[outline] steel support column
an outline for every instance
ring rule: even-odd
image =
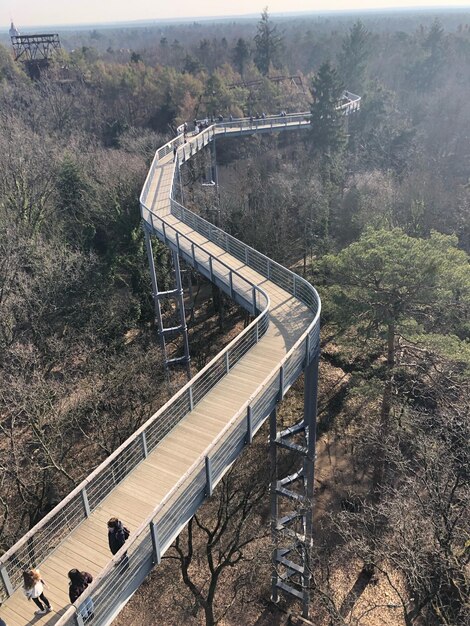
[[[180,318],[181,332],[183,336],[184,352],[184,359],[186,366],[188,381],[191,377],[190,362],[189,344],[188,333],[185,314],[184,301],[184,295],[180,267],[178,252],[173,251],[173,260],[176,282],[177,300]]]
[[[304,421],[307,431],[307,445],[308,451],[304,461],[304,474],[306,485],[306,494],[307,504],[305,524],[305,549],[306,547],[303,581],[304,598],[303,601],[303,617],[307,618],[309,614],[310,588],[311,568],[311,551],[313,540],[314,480],[315,460],[317,415],[318,379],[319,359],[318,353],[314,360],[308,364],[304,371]]]
[[[275,406],[269,417],[270,439],[270,462],[271,478],[270,489],[271,511],[271,530],[274,546],[272,558],[273,562],[272,581],[271,598],[273,602],[278,603],[279,597],[277,583],[278,583],[277,564],[276,558],[277,552],[276,544],[277,538],[278,500],[276,491],[277,483],[277,446],[276,442],[277,428],[277,410]]]
[[[270,450],[272,470],[271,493],[271,523],[274,547],[273,554],[272,599],[277,602],[280,591],[301,601],[303,618],[308,618],[310,599],[310,556],[313,533],[314,466],[315,458],[318,372],[318,355],[304,368],[304,414],[302,420],[286,429],[277,432],[275,409],[270,417]],[[279,449],[286,450],[292,456],[298,470],[283,478],[278,478],[278,453]]]
[[[158,295],[159,293],[153,251],[150,234],[144,224],[143,229],[144,231],[146,248],[152,284],[152,296],[154,303],[155,315],[161,346],[164,353],[165,367],[167,363],[167,358],[166,345],[163,332],[161,332],[163,328],[163,324],[160,301]]]
[[[184,295],[178,253],[173,250],[173,267],[175,276],[176,288],[168,291],[159,291],[152,246],[150,233],[144,224],[144,231],[146,247],[152,283],[152,294],[154,302],[155,312],[155,320],[157,325],[159,338],[164,357],[164,361],[167,378],[169,380],[169,364],[183,363],[185,365],[188,379],[191,379],[189,344],[184,305]],[[172,327],[165,327],[164,324],[160,301],[164,298],[172,298],[176,301],[179,317],[179,325]],[[183,341],[183,348],[184,356],[175,358],[169,358],[165,338],[167,334],[181,333]]]

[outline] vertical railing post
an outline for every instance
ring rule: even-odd
[[[211,282],[214,282],[213,279],[214,278],[212,262],[212,256],[209,256],[209,260],[210,278]]]
[[[252,300],[253,312],[253,316],[256,316],[256,289],[254,286],[252,289]]]
[[[230,371],[230,360],[229,351],[227,350],[225,354],[225,365],[226,373],[228,374]]]
[[[189,400],[190,410],[192,411],[194,407],[193,392],[193,390],[192,385],[188,388]]]
[[[161,560],[161,548],[156,525],[152,520],[149,524],[149,526],[152,544],[153,558],[155,564],[160,564]]]
[[[196,266],[196,262],[195,249],[194,243],[192,243],[191,246],[192,257],[194,266]]]
[[[284,366],[280,366],[279,377],[279,401],[283,399],[284,393]]]
[[[141,435],[141,439],[142,451],[144,459],[148,457],[148,452],[146,436],[146,432],[144,431],[142,431]]]
[[[309,364],[310,360],[310,353],[309,355],[310,349],[310,335],[311,334],[307,333],[306,340],[305,345],[306,343],[306,350],[305,363],[305,367]]]
[[[81,492],[82,501],[85,514],[87,518],[90,516],[90,509],[86,488],[82,488]]]
[[[232,300],[234,298],[233,281],[233,273],[234,272],[230,271],[229,276],[230,298],[231,296]]]
[[[4,589],[9,597],[13,595],[14,593],[13,585],[12,584],[8,573],[4,565],[0,565],[0,577],[2,581]]]
[[[212,496],[213,490],[213,482],[211,462],[210,458],[207,455],[205,458],[206,481],[206,488],[205,492],[208,497]]]
[[[84,626],[85,623],[82,614],[79,612],[78,611],[75,615],[75,619],[77,626]]]
[[[246,442],[247,444],[251,444],[253,440],[253,434],[252,413],[252,408],[250,404],[247,408],[247,429]]]

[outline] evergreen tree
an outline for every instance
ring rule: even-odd
[[[250,57],[250,48],[247,42],[244,38],[239,38],[233,52],[233,61],[237,70],[243,78],[246,65]]]
[[[313,80],[311,91],[314,98],[311,111],[311,134],[312,149],[315,154],[330,155],[339,152],[344,145],[345,138],[342,113],[337,109],[343,91],[343,87],[336,70],[329,62],[324,62]]]
[[[332,283],[330,291],[338,320],[343,327],[353,327],[356,335],[365,337],[383,352],[384,366],[382,373],[383,383],[380,416],[380,426],[384,433],[389,432],[397,354],[397,338],[407,338],[422,346],[441,345],[448,351],[451,345],[459,346],[454,352],[457,361],[466,351],[468,332],[466,321],[470,312],[470,276],[468,270],[468,255],[457,248],[457,238],[433,232],[430,239],[421,239],[408,236],[400,229],[389,230],[367,230],[359,240],[337,254],[324,257],[324,263]],[[441,341],[435,340],[440,335]]]
[[[342,51],[339,56],[339,69],[342,80],[348,89],[356,93],[360,91],[363,84],[366,66],[370,51],[370,34],[359,19],[351,28],[349,34],[342,43]]]
[[[257,67],[263,75],[267,76],[271,64],[276,66],[279,60],[279,56],[282,49],[282,37],[277,30],[277,26],[272,26],[270,20],[267,7],[266,6],[261,15],[261,19],[258,23],[255,39],[256,50],[254,60]]]
[[[409,75],[411,80],[419,90],[429,90],[435,87],[444,65],[446,43],[444,30],[440,22],[436,19],[431,26],[422,44],[422,56],[414,61],[409,71]]]

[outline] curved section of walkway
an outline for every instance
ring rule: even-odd
[[[9,626],[32,624],[80,625],[87,622],[86,599],[91,596],[94,607],[93,625],[109,624],[195,512],[305,367],[318,354],[320,301],[316,292],[306,281],[184,208],[176,199],[179,166],[220,134],[234,134],[265,131],[244,120],[238,123],[215,125],[185,142],[181,135],[157,151],[141,196],[142,219],[148,232],[158,237],[255,316],[250,325],[105,461],[63,501],[0,559],[3,604],[0,615]],[[21,589],[21,569],[40,566],[54,610],[41,618],[33,617],[35,607],[24,598]],[[110,516],[118,516],[131,529],[131,535],[124,548],[112,558],[108,548],[106,522]],[[91,572],[95,580],[74,606],[68,603],[67,571],[73,567]],[[270,130],[283,130],[306,125],[305,114],[261,121]]]

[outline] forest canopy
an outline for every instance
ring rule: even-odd
[[[395,594],[397,609],[383,624],[469,624],[469,536],[468,427],[470,352],[470,85],[470,12],[368,14],[361,16],[273,18],[266,9],[258,19],[69,31],[61,33],[62,49],[36,79],[14,58],[7,38],[0,45],[0,465],[0,547],[5,551],[168,399],[162,356],[153,324],[153,305],[137,199],[155,150],[173,136],[179,124],[203,118],[278,115],[282,112],[311,112],[310,129],[234,140],[218,140],[219,198],[202,186],[209,163],[203,154],[182,171],[187,205],[243,241],[306,277],[319,291],[324,304],[319,425],[319,449],[328,451],[316,495],[335,494],[332,506],[319,507],[312,584],[319,600],[315,609],[319,624],[353,624],[351,608],[336,587],[353,566]],[[215,586],[209,612],[202,574],[191,597],[177,602],[168,623],[196,624],[201,613],[237,616],[237,591],[242,587],[260,615],[268,590],[245,583],[254,577],[253,562],[269,564],[270,540],[262,542],[263,494],[258,493],[250,512],[255,520],[258,559],[247,559],[226,583],[233,586],[233,607]],[[336,111],[344,89],[361,95],[361,110],[346,118]],[[202,366],[210,354],[202,328],[190,340],[195,362]],[[168,286],[171,264],[166,248],[155,246],[162,287]],[[213,510],[209,509],[188,530],[210,533]],[[349,471],[348,478],[333,466],[330,450],[335,450]],[[220,311],[217,341],[227,340],[229,330]],[[294,389],[285,414],[298,412]],[[183,539],[176,547],[177,561],[185,562]],[[237,491],[241,503],[251,496]]]

